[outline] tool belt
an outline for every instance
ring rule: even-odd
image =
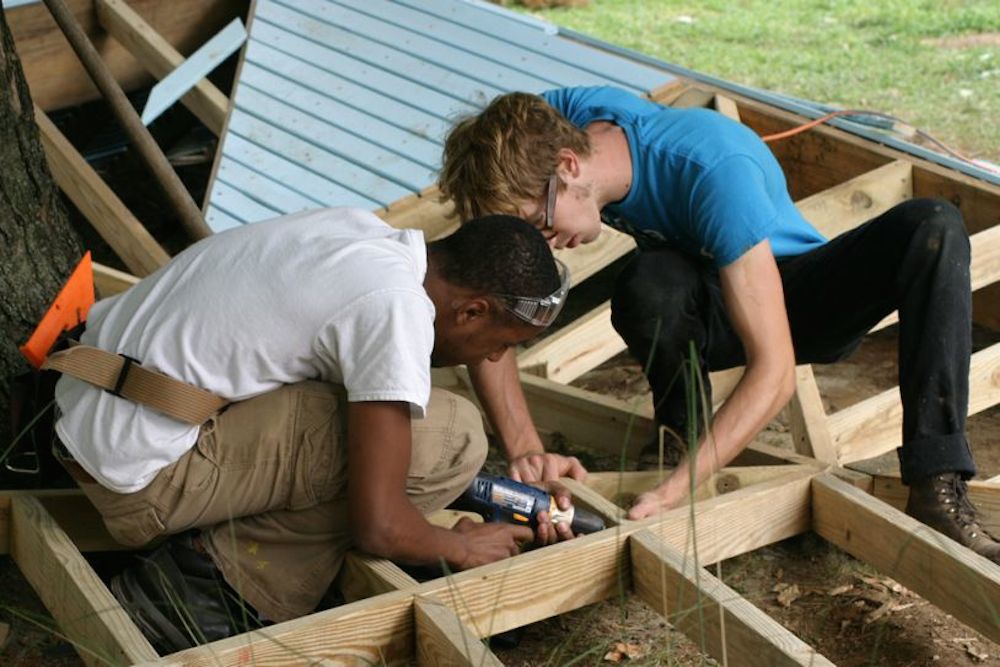
[[[149,407],[175,419],[191,425],[200,425],[231,402],[213,393],[145,367],[132,358],[90,346],[71,343],[70,347],[50,354],[41,366],[41,370],[54,370],[79,379],[106,390],[115,395]]]

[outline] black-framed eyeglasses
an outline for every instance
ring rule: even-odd
[[[497,294],[503,301],[505,308],[520,319],[532,325],[539,327],[548,327],[555,320],[565,303],[570,285],[570,270],[560,259],[553,258],[556,265],[560,280],[560,286],[551,294],[545,297],[527,297],[503,294]]]

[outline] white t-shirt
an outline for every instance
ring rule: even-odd
[[[434,339],[434,307],[422,286],[427,267],[425,242],[420,231],[396,230],[365,210],[338,208],[296,214],[227,231],[198,242],[126,292],[93,305],[81,342],[138,359],[143,365],[238,402],[291,383],[315,378],[345,385],[350,401],[409,401],[414,415],[422,418],[430,393],[430,360]],[[134,492],[149,484],[159,470],[177,460],[195,444],[200,429],[66,375],[57,383],[56,398],[62,413],[55,430],[74,458],[103,486],[120,493]]]

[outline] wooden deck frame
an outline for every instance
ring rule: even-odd
[[[603,514],[610,529],[421,585],[387,561],[351,554],[344,569],[345,589],[357,600],[344,606],[165,657],[157,657],[83,559],[80,550],[103,544],[100,534],[69,537],[41,502],[29,494],[0,494],[0,539],[68,635],[96,653],[81,652],[88,665],[107,659],[139,664],[236,664],[324,660],[353,663],[449,660],[455,664],[499,664],[478,639],[617,595],[620,586],[630,587],[698,641],[705,635],[705,650],[734,664],[824,664],[826,660],[690,561],[695,543],[700,566],[749,551],[810,529],[888,574],[995,641],[1000,641],[1000,611],[991,606],[1000,596],[1000,568],[941,538],[878,499],[901,503],[901,490],[888,478],[855,477],[861,485],[873,488],[874,497],[825,471],[823,462],[801,455],[766,452],[781,462],[773,468],[727,470],[712,481],[716,494],[710,491],[693,505],[636,523],[622,519],[623,508],[614,505],[610,477],[595,475],[591,487],[575,487],[580,503]],[[787,170],[807,168],[802,156],[825,156],[819,175],[790,172],[789,180],[800,204],[837,220],[846,207],[865,217],[894,198],[885,186],[895,178],[915,196],[935,194],[958,202],[974,236],[977,287],[996,283],[1000,258],[996,217],[1000,190],[827,127],[795,139],[796,148],[775,150]],[[541,430],[560,432],[577,445],[616,451],[652,427],[649,407],[628,405],[525,373],[521,377]],[[897,430],[888,394],[873,397],[846,411],[826,415],[818,396],[800,392],[803,440],[816,456],[832,456],[816,443],[829,435],[835,463],[883,448],[890,437],[870,434]],[[795,123],[795,118],[746,99],[688,86],[680,99],[701,100],[736,113],[755,129],[780,130]],[[444,234],[453,222],[431,191],[381,213],[395,224],[420,226]],[[978,353],[973,362],[972,404],[980,409],[1000,402],[997,346]],[[630,240],[610,233],[588,253],[567,255],[581,280],[631,249]],[[973,485],[973,492],[986,510],[988,525],[996,525],[999,502],[993,485]],[[459,372],[436,374],[436,383],[468,394],[467,379]],[[613,489],[638,489],[653,482],[649,474],[621,475]],[[692,594],[702,597],[700,620],[675,613]],[[536,586],[538,581],[560,581],[558,591]],[[998,315],[987,310],[976,315],[987,322]],[[725,617],[728,631],[719,632],[716,618]],[[800,385],[816,387],[806,374]],[[859,422],[869,430],[856,437]],[[831,164],[841,165],[843,173],[833,173]]]

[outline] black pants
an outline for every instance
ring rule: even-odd
[[[898,451],[904,484],[950,470],[971,478],[975,468],[965,435],[971,343],[970,244],[960,212],[947,201],[932,199],[915,199],[902,203],[882,215],[808,253],[778,262],[797,363],[828,363],[844,358],[858,346],[864,334],[895,309],[899,311],[899,380],[903,409],[902,447]],[[653,389],[657,420],[682,435],[686,433],[689,399],[684,370],[692,341],[703,374],[745,364],[744,349],[725,312],[717,271],[700,260],[668,248],[640,251],[619,276],[612,302],[612,322],[632,353],[644,366]]]

